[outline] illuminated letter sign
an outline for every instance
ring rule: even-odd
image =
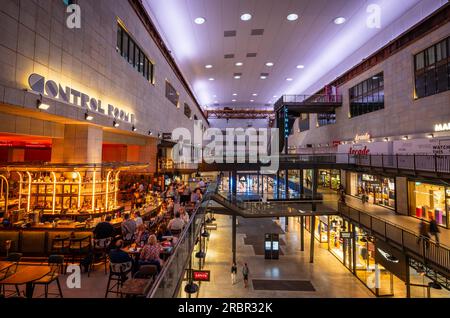
[[[437,124],[435,125],[434,129],[436,132],[445,131],[449,131],[450,129],[450,121],[449,123]]]
[[[54,99],[58,99],[63,102],[68,103],[81,108],[102,114],[120,120],[134,124],[135,121],[134,114],[125,111],[110,104],[107,105],[107,111],[103,108],[101,100],[90,96],[84,93],[67,86],[65,87],[52,80],[48,80],[46,81],[44,77],[34,73],[29,76],[28,81],[31,90],[38,93]]]

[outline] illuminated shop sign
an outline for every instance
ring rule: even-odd
[[[371,139],[371,137],[369,133],[364,133],[366,134],[360,134],[362,135],[358,134],[356,135],[354,140],[357,142],[362,141],[370,141]]]
[[[205,270],[199,271],[194,270],[193,273],[193,280],[196,281],[210,281],[210,272],[209,270]]]
[[[52,80],[47,80],[41,75],[33,73],[29,76],[28,81],[30,87],[33,91],[44,95],[48,97],[58,99],[62,101],[84,109],[106,115],[115,119],[131,123],[135,122],[134,114],[130,113],[111,104],[104,105],[101,100],[74,89],[68,86],[63,86]]]
[[[449,123],[445,123],[437,124],[435,125],[434,129],[436,132],[445,131],[450,131],[450,121]]]

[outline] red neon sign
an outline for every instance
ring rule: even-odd
[[[208,271],[204,270],[206,271],[193,271],[193,279],[196,281],[210,281],[210,273],[209,269]]]

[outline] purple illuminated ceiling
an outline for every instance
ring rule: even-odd
[[[439,0],[305,0],[143,0],[144,5],[173,55],[183,74],[191,86],[199,102],[203,107],[226,106],[247,107],[251,106],[264,107],[275,102],[281,94],[304,94],[313,93],[443,5],[447,1]],[[336,17],[346,17],[346,23],[338,25],[333,22]],[[251,13],[252,19],[243,22],[239,17],[244,13]],[[285,18],[293,12],[300,17],[294,21],[289,21]],[[380,28],[377,28],[375,10],[380,9]],[[205,23],[199,25],[193,22],[198,17],[206,18]],[[237,31],[235,36],[224,36],[224,31]],[[263,35],[251,35],[252,31],[263,29]],[[261,73],[268,73],[267,79],[260,79]],[[255,57],[247,57],[247,53],[257,53]],[[234,54],[234,58],[223,58],[227,54]],[[234,78],[235,73],[242,73],[239,79]],[[266,66],[266,62],[273,62],[274,66]],[[242,62],[243,66],[235,66],[236,62]],[[209,63],[213,67],[205,68]],[[305,65],[297,69],[296,65]]]

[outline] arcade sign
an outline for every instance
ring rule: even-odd
[[[356,135],[354,140],[357,142],[364,141],[370,141],[371,139],[371,137],[369,133],[364,133],[366,134],[360,134],[362,135],[358,134]]]
[[[210,281],[210,271],[208,270],[193,270],[192,272],[192,276],[194,281]]]
[[[46,80],[44,76],[32,72],[28,79],[28,83],[32,91],[46,96],[51,98],[58,99],[66,103],[108,116],[115,119],[134,124],[135,120],[134,114],[130,113],[111,104],[103,105],[101,100],[74,89],[68,86],[64,87],[52,80]]]

